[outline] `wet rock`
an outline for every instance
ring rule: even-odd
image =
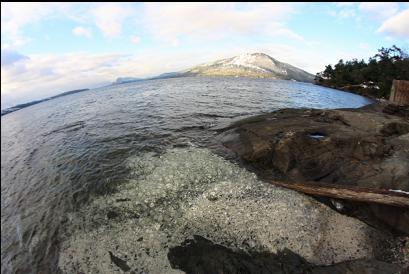
[[[329,266],[315,266],[309,263],[302,257],[288,249],[277,252],[277,254],[265,252],[257,252],[247,253],[241,250],[233,250],[221,245],[217,244],[198,235],[194,235],[192,240],[186,240],[179,246],[174,247],[169,249],[168,258],[172,268],[174,268],[182,270],[189,274],[194,273],[221,273],[225,274],[232,273],[287,273],[309,273],[313,274],[336,273],[393,273],[404,273],[403,267],[397,264],[392,264],[375,260],[359,260],[343,262]]]
[[[229,127],[221,136],[222,141],[225,146],[235,152],[248,166],[257,170],[259,174],[267,178],[283,180],[289,182],[304,182],[311,181],[349,185],[380,189],[397,189],[409,192],[409,121],[404,117],[385,113],[382,106],[375,105],[357,109],[319,110],[315,109],[286,109],[242,120]],[[409,233],[409,222],[407,209],[404,214],[388,210],[389,216],[379,214],[372,210],[374,215],[380,222],[396,228],[394,220],[407,225],[397,225],[399,232]]]

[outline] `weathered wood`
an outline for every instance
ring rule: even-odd
[[[409,81],[401,80],[393,80],[389,101],[396,104],[401,105],[409,105]]]
[[[313,182],[297,183],[289,183],[274,181],[269,181],[271,184],[282,187],[287,188],[312,195],[328,197],[363,202],[368,202],[379,203],[393,206],[404,207],[409,207],[409,194],[398,192],[387,190],[366,188],[354,186],[348,186],[332,184],[325,184]]]

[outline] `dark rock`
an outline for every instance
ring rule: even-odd
[[[120,199],[116,199],[116,202],[122,202],[131,201],[131,199],[127,198],[122,198]]]
[[[126,261],[123,260],[118,257],[116,257],[110,250],[109,252],[110,258],[112,263],[113,263],[117,266],[122,270],[125,272],[129,271],[131,268],[127,265]]]
[[[224,274],[233,273],[285,273],[287,274],[292,273],[296,274],[303,273],[321,274],[328,273],[391,273],[404,273],[403,267],[399,265],[387,263],[375,260],[358,260],[339,263],[331,266],[315,266],[309,263],[299,255],[287,249],[275,254],[264,252],[259,252],[247,253],[241,250],[233,250],[221,245],[212,242],[200,236],[195,235],[193,240],[186,240],[179,246],[174,247],[169,250],[168,258],[172,268],[182,270],[189,274],[216,273]]]
[[[380,189],[397,189],[409,192],[409,121],[403,117],[395,115],[390,115],[384,112],[385,107],[377,104],[357,109],[321,110],[313,109],[286,109],[242,120],[229,127],[222,135],[222,141],[225,146],[235,152],[244,162],[247,166],[259,173],[262,177],[290,182],[303,182],[314,181],[322,183],[350,185]],[[389,214],[380,214],[378,209],[372,211],[379,221],[408,234],[409,230],[408,209],[403,210],[405,214],[388,210]]]
[[[282,273],[303,273],[308,267],[308,263],[302,258],[288,249],[278,254],[262,253],[248,254],[242,251],[234,251],[221,245],[215,244],[208,240],[200,236],[195,235],[193,240],[186,240],[179,246],[169,249],[168,258],[172,267],[190,273]]]
[[[394,104],[387,104],[382,111],[385,113],[392,115],[395,115],[403,117],[407,119],[409,119],[409,107],[408,105],[404,106],[402,106]]]
[[[107,214],[107,218],[110,219],[112,219],[118,217],[119,215],[117,212],[113,211],[109,211]]]

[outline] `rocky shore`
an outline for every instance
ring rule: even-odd
[[[241,120],[222,130],[220,137],[223,145],[235,153],[244,166],[258,174],[264,181],[294,189],[302,182],[300,189],[311,190],[305,193],[314,193],[313,189],[317,186],[327,188],[336,187],[337,191],[344,188],[386,193],[385,199],[394,198],[394,193],[398,193],[404,202],[398,206],[385,205],[383,201],[363,202],[314,195],[318,201],[322,202],[340,213],[357,218],[380,231],[402,237],[407,247],[402,249],[404,256],[408,258],[409,212],[408,204],[409,200],[409,107],[392,105],[387,103],[376,103],[357,109],[320,110],[316,109],[285,109]]]
[[[368,202],[360,202],[311,196],[271,184],[275,181],[293,185],[300,182],[364,188],[379,191],[399,190],[397,197],[408,198],[409,129],[407,108],[381,105],[373,105],[359,109],[319,110],[313,109],[286,109],[242,120],[223,129],[219,136],[224,145],[241,159],[246,170],[207,149],[191,147],[170,149],[161,155],[147,154],[129,160],[129,166],[135,173],[130,181],[120,185],[114,193],[96,197],[91,203],[69,217],[68,233],[63,237],[58,266],[63,273],[313,273],[407,273],[409,265],[408,208]]]
[[[400,238],[395,238],[389,233],[379,231],[354,218],[343,215],[310,197],[301,193],[261,182],[254,174],[206,149],[192,148],[178,148],[169,150],[159,157],[148,155],[130,160],[130,167],[135,170],[135,178],[122,185],[113,193],[97,197],[91,203],[69,217],[67,228],[70,232],[62,240],[59,267],[63,273],[121,273],[125,271],[137,273],[178,273],[182,270],[192,273],[223,273],[268,273],[272,269],[286,269],[291,267],[285,263],[297,262],[306,269],[352,261],[352,264],[367,263],[375,260],[380,262],[377,273],[389,273],[382,270],[390,269],[389,264],[394,264],[393,269],[402,269],[408,263],[401,250],[405,247],[406,242]],[[195,264],[196,259],[214,268],[202,268],[201,264]],[[226,258],[225,264],[229,268],[222,268],[220,258]],[[192,246],[188,243],[192,237],[199,239]],[[301,273],[293,268],[285,273]],[[281,251],[287,249],[292,251],[288,256]],[[247,268],[241,268],[245,262],[249,264]],[[263,263],[272,259],[268,266]],[[185,252],[193,255],[184,256]],[[190,252],[191,246],[195,252]]]

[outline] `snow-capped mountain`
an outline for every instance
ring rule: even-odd
[[[183,71],[164,73],[154,77],[146,78],[120,77],[112,84],[119,84],[145,80],[159,79],[192,76],[225,76],[248,77],[269,78],[273,79],[294,80],[304,82],[314,82],[314,75],[286,63],[283,63],[263,53],[247,53],[230,58],[218,60],[214,62],[199,65]]]
[[[200,65],[182,72],[183,74],[188,75],[225,76],[244,76],[266,78],[280,79],[293,80],[307,82],[313,82],[314,78],[314,75],[288,64],[280,62],[266,54],[262,53],[247,53],[249,54],[244,54],[234,57],[220,60],[213,62]]]

